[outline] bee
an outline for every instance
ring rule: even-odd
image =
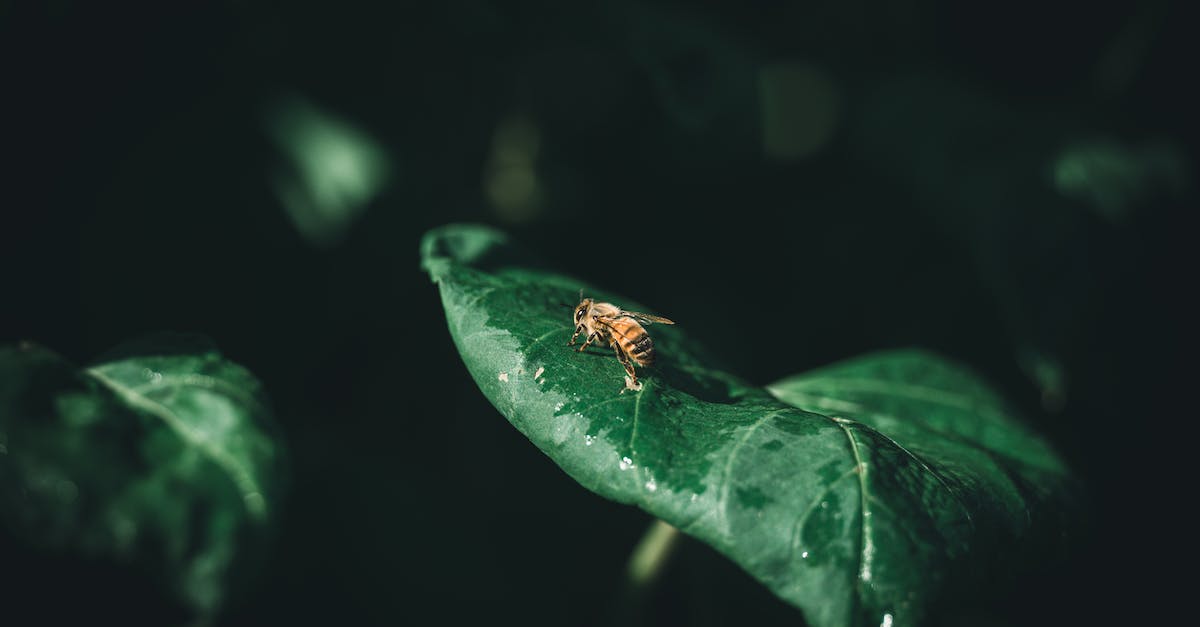
[[[637,389],[638,385],[634,365],[647,366],[653,364],[656,356],[653,341],[643,326],[655,323],[674,325],[673,321],[666,318],[643,313],[624,310],[613,304],[583,297],[581,290],[579,304],[574,308],[573,317],[575,329],[568,346],[574,346],[580,333],[585,334],[585,343],[576,350],[580,353],[594,341],[609,343],[628,375],[627,388]]]

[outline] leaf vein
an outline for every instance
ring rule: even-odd
[[[164,384],[171,384],[177,387],[192,387],[219,391],[224,394],[236,397],[245,404],[252,405],[261,411],[265,409],[261,401],[252,394],[222,379],[208,375],[185,375],[181,376],[163,373],[160,381],[153,382],[126,388],[131,392],[140,395],[149,396],[148,392],[164,389]]]
[[[634,405],[631,434],[628,447],[630,459],[634,462],[633,465],[634,475],[638,485],[645,489],[641,477],[640,468],[641,464],[637,457],[635,450],[635,441],[637,434],[640,406],[647,384],[643,384],[641,389],[638,390]]]
[[[750,426],[742,437],[731,449],[724,466],[722,486],[718,507],[727,532],[731,533],[728,514],[728,500],[732,477],[733,466],[740,451],[749,439],[759,427],[782,414],[784,410],[769,412]]]
[[[962,510],[969,525],[973,528],[974,524],[971,514],[966,505],[962,500],[958,493],[953,490],[945,481],[940,474],[932,469],[924,460],[913,453],[885,433],[874,429],[872,430],[909,457],[934,478],[938,483],[954,500]]]
[[[803,513],[798,517],[796,522],[793,527],[791,542],[791,548],[793,555],[799,548],[799,542],[804,526],[814,510],[832,491],[834,486],[857,472],[857,467],[852,467],[827,485],[825,489],[813,499],[810,502]]]
[[[836,382],[838,391],[871,392],[902,397],[914,400],[922,400],[964,410],[983,412],[995,415],[998,413],[986,403],[976,402],[973,396],[962,394],[939,388],[928,386],[879,380],[845,377],[834,377],[826,376],[811,381],[817,389],[821,389],[823,383]],[[804,389],[806,382],[800,381],[798,386]]]

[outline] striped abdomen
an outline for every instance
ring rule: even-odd
[[[624,353],[629,356],[634,363],[643,366],[652,365],[655,359],[655,350],[650,336],[640,324],[631,318],[621,318],[611,322],[613,341],[618,344]]]

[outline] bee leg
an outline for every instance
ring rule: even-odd
[[[597,332],[592,333],[586,338],[585,343],[576,350],[576,352],[581,352],[585,349],[596,339],[599,334],[598,330]]]
[[[567,346],[571,346],[575,344],[577,336],[583,331],[583,327],[580,325],[575,328],[575,331],[570,340]]]
[[[637,378],[635,373],[633,364],[629,357],[624,353],[619,344],[614,343],[613,346],[615,352],[618,359],[624,367],[626,372],[631,380],[630,386],[637,386]]]

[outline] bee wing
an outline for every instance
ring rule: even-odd
[[[674,325],[675,322],[667,318],[639,312],[621,310],[621,315],[630,317],[644,324],[660,323],[663,324]]]
[[[617,326],[611,322],[623,317],[626,312],[621,312],[618,316],[610,317],[601,317],[596,320],[599,324],[606,328],[611,334],[622,338],[632,344],[637,344],[640,339],[650,339],[646,334],[639,337],[632,337]],[[614,342],[614,348],[622,354],[627,356],[631,354],[626,351],[623,345],[619,342]]]
[[[627,335],[617,327],[613,325],[611,321],[617,319],[612,317],[598,317],[594,321],[611,334],[617,335],[627,339],[629,339]]]

